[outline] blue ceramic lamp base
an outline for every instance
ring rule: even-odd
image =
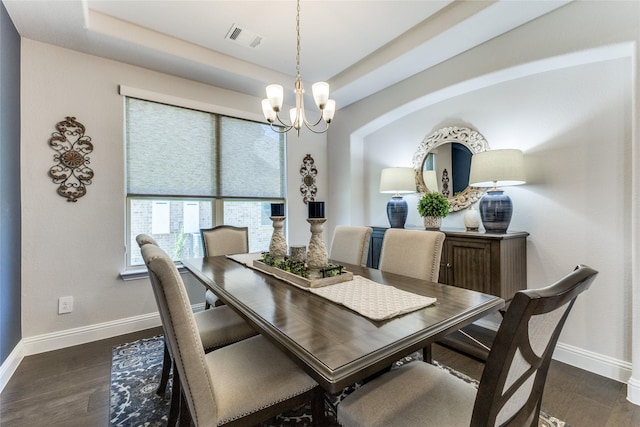
[[[481,198],[479,205],[480,214],[485,231],[489,233],[506,233],[512,217],[513,207],[511,199],[501,190],[490,190]]]
[[[404,228],[408,213],[408,205],[406,201],[400,196],[393,196],[391,200],[387,204],[387,214],[388,218],[391,228]]]

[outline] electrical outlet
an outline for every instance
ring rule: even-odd
[[[73,309],[73,297],[71,296],[67,296],[65,297],[60,297],[58,301],[58,314],[72,313]]]

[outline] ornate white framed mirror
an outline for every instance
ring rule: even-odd
[[[488,144],[482,135],[477,131],[464,127],[445,127],[437,130],[429,135],[419,144],[412,161],[412,166],[416,173],[416,184],[418,193],[422,194],[427,192],[439,191],[448,198],[451,212],[458,211],[466,208],[480,199],[485,192],[485,188],[470,187],[468,183],[471,159],[472,155],[489,150]]]

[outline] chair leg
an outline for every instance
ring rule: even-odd
[[[180,414],[178,422],[178,427],[192,427],[192,421],[188,405],[184,396],[184,393],[180,393]]]
[[[159,385],[155,393],[159,395],[164,395],[166,391],[167,384],[169,377],[171,366],[171,357],[169,353],[167,345],[165,343],[164,348],[163,365],[162,369],[161,380]]]
[[[178,421],[180,412],[181,392],[181,385],[177,369],[176,368],[175,363],[173,363],[173,369],[172,386],[170,408],[167,426],[170,427],[175,427]]]
[[[325,409],[325,402],[324,395],[321,389],[319,387],[313,392],[313,397],[311,402],[312,416],[312,420],[313,426],[317,427],[321,427],[326,425],[325,420],[324,407]]]
[[[433,364],[432,345],[433,344],[428,344],[427,346],[423,347],[423,361],[430,364]]]

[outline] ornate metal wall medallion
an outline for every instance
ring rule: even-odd
[[[310,154],[308,154],[304,157],[300,172],[302,180],[300,187],[300,191],[303,197],[303,201],[306,205],[310,201],[314,201],[317,193],[316,178],[318,172],[316,166],[315,168],[314,160]]]
[[[76,121],[75,117],[65,117],[67,119],[56,124],[58,132],[54,132],[48,142],[51,147],[58,152],[52,157],[57,164],[50,168],[49,173],[55,184],[59,184],[57,191],[59,195],[66,198],[70,202],[75,202],[86,193],[86,186],[91,184],[94,173],[92,169],[87,166],[90,162],[90,158],[86,155],[93,151],[93,144],[90,137],[85,135],[85,126]]]
[[[450,194],[449,189],[449,179],[447,169],[443,169],[442,180],[442,191],[441,191],[444,196],[448,198]]]

